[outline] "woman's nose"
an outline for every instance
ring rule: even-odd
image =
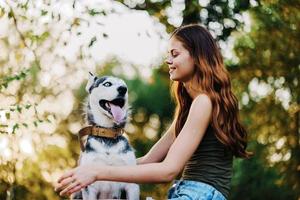
[[[165,61],[167,65],[168,63],[168,65],[172,64],[172,61],[170,57],[167,57]]]

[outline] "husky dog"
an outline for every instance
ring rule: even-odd
[[[128,96],[126,83],[121,79],[111,76],[96,77],[90,72],[88,82],[86,86],[86,90],[88,93],[86,108],[87,121],[90,126],[99,128],[110,131],[119,130],[125,127],[128,119],[129,110],[128,101]],[[114,138],[101,136],[92,134],[88,134],[85,144],[81,143],[84,147],[82,150],[79,161],[79,165],[89,163],[108,165],[124,166],[125,165],[136,165],[136,158],[134,152],[127,139],[121,133],[116,135]],[[132,200],[139,200],[140,189],[138,184],[123,182],[101,181],[97,181],[71,196],[72,199],[97,200],[95,199],[120,199],[126,192],[126,198]]]

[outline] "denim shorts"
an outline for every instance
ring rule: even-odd
[[[175,180],[173,185],[172,186],[169,190],[167,195],[169,200],[226,200],[226,199],[217,189],[210,185],[202,182],[197,181],[185,180]]]

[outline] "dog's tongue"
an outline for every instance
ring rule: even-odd
[[[115,105],[111,103],[109,103],[110,105],[111,111],[116,122],[119,123],[124,119],[126,112],[121,109],[120,107]]]

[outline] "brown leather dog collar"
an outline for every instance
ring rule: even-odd
[[[104,137],[116,139],[116,138],[124,133],[124,132],[123,128],[116,128],[118,129],[111,128],[107,128],[95,126],[88,126],[86,127],[85,127],[80,130],[78,135],[80,143],[81,148],[84,152],[84,145],[81,139],[83,136],[87,135],[91,135]]]

